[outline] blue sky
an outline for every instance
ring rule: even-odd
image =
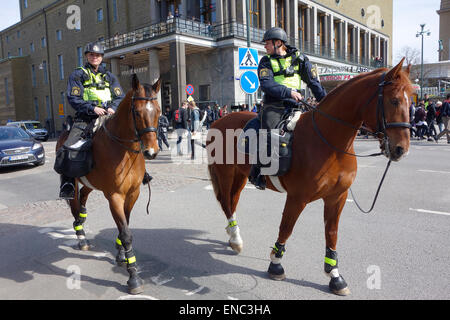
[[[421,39],[415,36],[420,29],[420,24],[426,23],[426,30],[431,30],[431,36],[424,36],[424,62],[434,62],[438,61],[438,54],[437,54],[439,35],[439,17],[436,12],[440,7],[440,0],[394,0],[393,39],[393,63],[397,62],[398,51],[404,46],[409,46],[421,50]],[[2,4],[0,12],[0,31],[20,21],[19,0],[2,0]],[[381,0],[374,0],[375,3]]]

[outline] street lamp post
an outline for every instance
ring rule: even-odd
[[[420,95],[421,100],[423,97],[423,45],[424,41],[423,38],[425,33],[428,37],[432,33],[428,30],[426,31],[424,30],[425,24],[420,24],[421,29],[422,30],[416,33],[416,37],[422,36],[421,43],[421,76]]]

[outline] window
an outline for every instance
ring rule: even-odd
[[[18,48],[18,56],[22,56],[23,55],[23,51],[22,48]]]
[[[58,60],[59,78],[61,80],[65,79],[64,78],[64,71],[63,60],[63,56],[61,55],[59,55],[57,56]]]
[[[9,43],[9,35],[6,35],[6,42]]]
[[[201,16],[200,18],[202,23],[211,23],[216,21],[216,0],[200,0],[200,12]],[[171,1],[177,4],[176,1]]]
[[[21,33],[19,29],[17,32],[17,39],[21,39],[20,38]]]
[[[50,119],[51,117],[50,105],[50,101],[49,96],[46,96],[45,99],[46,105],[47,119]]]
[[[83,48],[81,47],[77,47],[77,59],[78,67],[84,66],[83,65]]]
[[[210,99],[210,86],[209,84],[207,85],[200,85],[199,88],[199,95],[200,101],[209,101]]]
[[[32,87],[36,87],[36,76],[35,65],[33,65],[31,66],[32,76]]]
[[[42,62],[43,73],[44,83],[46,84],[50,83],[48,81],[48,77],[47,62],[45,61]]]
[[[259,28],[259,0],[248,0],[250,1],[249,5],[250,9],[249,8],[250,20],[250,24],[252,27]]]
[[[103,20],[103,10],[101,7],[99,10],[98,8],[96,12],[97,16],[97,22],[102,22]]]
[[[35,49],[33,41],[31,44],[30,42],[30,51],[31,53],[35,52]]]
[[[4,78],[5,91],[5,95],[6,105],[9,105],[10,103],[9,93],[8,82],[8,78]]]
[[[56,30],[56,39],[57,41],[61,41],[62,39],[62,31],[60,30]]]
[[[275,0],[275,17],[276,21],[275,22],[275,26],[279,27],[284,29],[284,1],[282,0]]]
[[[23,2],[24,8],[28,8],[28,0],[24,0]]]
[[[113,0],[113,21],[116,22],[118,21],[118,13],[117,0]]]
[[[35,120],[39,120],[39,106],[37,97],[35,97],[34,100],[35,116]]]
[[[47,38],[43,37],[41,39],[41,48],[45,48],[46,46],[46,39]]]

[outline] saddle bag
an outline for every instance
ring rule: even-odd
[[[92,170],[94,163],[93,164],[92,145],[92,139],[86,137],[87,135],[85,134],[86,126],[78,123],[73,128],[67,140],[61,148],[57,151],[54,166],[54,170],[58,173],[73,178],[81,177],[87,175]]]

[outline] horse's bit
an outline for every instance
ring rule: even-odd
[[[145,146],[143,142],[141,137],[145,134],[150,132],[154,132],[158,134],[158,128],[151,126],[138,130],[136,120],[136,111],[134,101],[139,100],[152,101],[158,99],[155,97],[138,97],[132,96],[132,113],[133,119],[134,131],[136,138],[131,140],[119,138],[113,135],[108,131],[106,127],[105,122],[103,126],[107,134],[110,138],[118,143],[129,151],[138,154],[145,151]],[[133,143],[140,142],[140,149],[136,150],[125,145],[121,142],[126,142]]]

